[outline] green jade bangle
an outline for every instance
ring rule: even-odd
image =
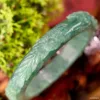
[[[98,27],[97,22],[95,19],[86,12],[79,11],[81,12],[76,12],[68,16],[67,19],[62,22],[49,31],[34,45],[30,51],[24,58],[18,66],[9,82],[9,83],[6,89],[6,94],[9,99],[10,100],[29,100],[33,97],[37,96],[47,88],[53,83],[70,67],[77,59],[83,52],[85,47],[89,41],[94,35],[94,33]],[[44,67],[43,68],[44,63],[54,55],[64,44],[64,46],[61,52],[48,64]]]

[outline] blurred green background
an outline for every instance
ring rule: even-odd
[[[56,11],[58,16],[62,11],[63,9],[61,2],[62,4],[62,0],[0,0],[0,69],[4,72],[10,77],[12,74],[17,65],[29,50],[34,44],[49,28],[48,24],[47,24],[53,17],[54,16],[49,16],[53,13],[56,13]]]

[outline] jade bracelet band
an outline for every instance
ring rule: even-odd
[[[62,22],[49,31],[34,45],[30,51],[24,58],[18,66],[9,82],[9,83],[6,90],[6,94],[9,99],[10,100],[29,100],[33,97],[34,97],[38,95],[53,83],[68,69],[83,52],[85,47],[90,39],[92,38],[97,27],[97,21],[91,16],[86,12],[75,12],[67,17],[67,19]],[[61,52],[61,53],[56,56],[51,62],[44,67],[43,68],[44,63],[56,53],[64,44],[64,47]]]

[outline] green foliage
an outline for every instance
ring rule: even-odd
[[[11,75],[16,67],[15,66],[20,62],[24,55],[28,52],[30,48],[39,38],[42,32],[41,30],[42,30],[45,23],[47,23],[48,19],[50,18],[48,15],[48,13],[52,12],[55,10],[60,11],[59,6],[60,0],[1,0],[0,3],[0,69],[2,69],[8,76],[12,76]]]

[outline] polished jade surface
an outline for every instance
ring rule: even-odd
[[[28,100],[33,97],[38,95],[44,90],[58,79],[63,73],[65,71],[69,68],[82,53],[89,40],[93,37],[94,33],[97,28],[98,27],[97,22],[93,17],[86,12],[79,11],[81,12],[76,12],[72,14],[71,14],[62,22],[49,31],[38,41],[37,42],[19,64],[12,77],[10,80],[6,90],[6,94],[9,99],[10,100]],[[61,53],[56,56],[52,61],[52,62],[47,65],[43,68],[42,67],[45,62],[55,54],[56,54],[57,50],[63,46],[64,44],[64,47],[61,52]]]

